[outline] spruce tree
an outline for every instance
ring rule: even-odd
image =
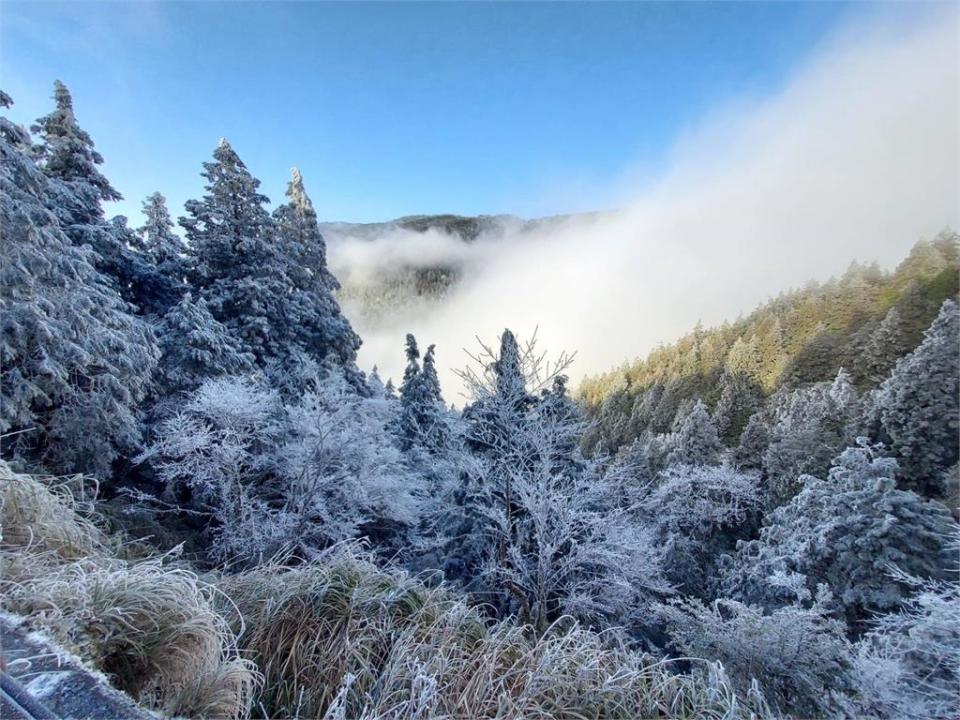
[[[30,138],[24,130],[0,117],[0,281],[0,365],[4,369],[0,377],[0,432],[12,434],[4,443],[4,454],[41,462],[57,472],[92,472],[106,477],[115,458],[136,448],[141,438],[140,405],[146,394],[157,356],[153,334],[116,292],[112,283],[92,265],[93,256],[88,249],[74,247],[56,215],[48,209],[62,190],[37,168],[29,153]],[[59,164],[66,155],[53,154]]]
[[[295,313],[289,302],[290,280],[287,275],[287,264],[277,249],[275,223],[266,209],[268,199],[257,191],[261,182],[252,176],[228,142],[222,139],[213,154],[214,162],[203,163],[207,194],[199,200],[189,200],[186,204],[187,216],[180,219],[190,244],[189,272],[193,283],[214,317],[232,332],[261,365],[280,357],[288,350],[293,327],[308,320]]]
[[[115,201],[123,198],[97,167],[103,163],[103,158],[94,148],[94,144],[89,134],[80,127],[75,116],[71,94],[65,85],[57,79],[54,85],[56,106],[53,112],[37,120],[31,129],[42,141],[33,149],[43,173],[63,184],[54,189],[57,215],[65,226],[95,224],[103,220],[101,201]]]
[[[758,408],[763,400],[756,381],[743,374],[727,372],[722,376],[720,384],[720,396],[714,412],[714,421],[722,441],[727,445],[733,445],[741,434],[750,417]]]
[[[722,448],[713,420],[702,400],[697,400],[693,407],[682,423],[679,429],[670,439],[671,448],[667,460],[668,465],[684,464],[689,465],[719,465]]]
[[[64,232],[76,246],[90,245],[96,254],[93,261],[97,269],[112,280],[115,288],[123,297],[146,313],[165,308],[171,300],[170,280],[163,277],[135,249],[139,242],[137,236],[127,227],[125,218],[105,219],[102,203],[121,199],[120,193],[115,190],[98,168],[103,162],[89,134],[80,127],[75,116],[70,91],[58,80],[55,84],[55,110],[38,120],[32,128],[41,141],[33,148],[33,154],[43,172],[50,180],[46,194],[46,205],[58,218]]]
[[[819,583],[827,585],[834,595],[834,604],[855,627],[875,613],[896,609],[909,593],[909,587],[891,573],[892,566],[924,578],[943,578],[947,571],[948,544],[952,521],[949,510],[941,504],[895,488],[896,460],[882,456],[883,447],[858,446],[846,449],[835,459],[826,481],[808,476],[801,484],[803,489],[790,501],[767,515],[759,539],[742,544],[724,580],[726,591],[736,598],[770,608],[806,600],[816,594]]]
[[[890,376],[882,385],[879,399],[883,428],[892,441],[892,447],[900,464],[900,476],[908,486],[925,493],[943,492],[940,481],[943,471],[958,461],[958,433],[960,426],[958,415],[958,393],[960,389],[960,359],[957,354],[960,343],[960,321],[957,304],[950,299],[943,304],[937,317],[925,333],[923,341],[918,348],[898,362]]]
[[[154,263],[166,272],[178,272],[183,259],[187,252],[187,248],[180,237],[173,231],[174,225],[168,210],[165,197],[159,192],[155,192],[146,198],[142,205],[145,222],[138,230],[144,252]]]
[[[276,227],[276,248],[285,267],[285,273],[292,286],[286,301],[291,343],[299,347],[318,363],[330,356],[343,366],[354,386],[366,388],[365,383],[361,383],[355,364],[361,341],[343,314],[335,296],[339,284],[327,268],[325,241],[319,229],[316,213],[304,187],[301,173],[294,167],[286,194],[289,202],[276,209],[274,216]]]
[[[766,414],[762,411],[758,411],[751,416],[739,438],[739,442],[733,453],[733,463],[737,468],[747,470],[763,468],[763,458],[770,441],[770,436]]]
[[[406,451],[415,445],[435,454],[443,452],[448,438],[447,414],[442,397],[434,363],[434,345],[430,346],[424,357],[422,366],[418,363],[419,352],[413,334],[407,334],[407,352],[408,364],[400,390],[400,398],[401,410],[399,418],[399,431],[401,447]]]
[[[243,352],[237,339],[231,335],[225,326],[213,317],[203,302],[196,301],[189,292],[165,314],[157,330],[161,355],[158,374],[164,395],[169,396],[197,388],[207,380],[229,375],[242,374],[253,370],[253,356]]]

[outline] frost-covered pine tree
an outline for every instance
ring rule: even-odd
[[[761,354],[760,343],[756,335],[752,335],[749,340],[745,340],[741,337],[737,338],[726,357],[725,366],[726,371],[731,374],[741,376],[754,383],[760,384],[762,377]]]
[[[739,438],[739,442],[733,453],[732,458],[734,465],[738,468],[746,470],[760,470],[763,466],[763,459],[770,442],[770,435],[766,411],[760,410],[751,416]]]
[[[320,232],[314,207],[304,187],[301,173],[294,167],[286,193],[288,202],[277,208],[273,215],[276,226],[276,247],[286,268],[285,273],[291,284],[291,290],[286,300],[286,311],[290,319],[290,340],[317,362],[323,362],[328,355],[335,358],[350,374],[354,385],[359,388],[360,378],[355,366],[357,352],[361,342],[342,312],[334,294],[340,285],[327,268],[325,240]]]
[[[159,192],[154,192],[143,201],[142,210],[146,221],[138,230],[143,250],[153,263],[167,273],[180,273],[182,261],[187,252],[187,247],[179,236],[173,231],[174,225],[166,205],[166,198]]]
[[[953,522],[949,511],[944,505],[895,488],[896,460],[882,456],[882,448],[861,446],[848,448],[837,457],[827,479],[805,478],[800,492],[790,502],[766,515],[759,539],[742,544],[724,578],[725,594],[770,608],[812,597],[820,584],[826,584],[834,595],[833,604],[855,627],[876,612],[890,612],[909,595],[909,588],[889,574],[891,564],[921,578],[942,578],[947,564],[947,542]]]
[[[722,448],[715,425],[705,405],[701,400],[697,400],[690,412],[686,415],[679,428],[669,439],[670,449],[667,459],[667,465],[685,464],[690,465],[719,465]]]
[[[152,332],[120,297],[109,280],[94,268],[90,251],[74,247],[50,206],[59,192],[29,157],[30,138],[23,129],[0,117],[0,272],[0,351],[2,355],[0,431],[11,435],[4,443],[4,454],[38,460],[56,471],[82,471],[107,476],[114,458],[136,449],[141,437],[139,414],[158,355]]]
[[[902,317],[896,307],[891,307],[879,325],[868,337],[858,361],[860,374],[869,385],[876,386],[886,378],[900,357],[906,353],[908,338]]]
[[[80,127],[75,116],[70,91],[58,80],[55,84],[55,110],[36,121],[32,128],[39,140],[32,153],[41,169],[50,180],[45,200],[46,205],[57,217],[64,232],[76,246],[90,245],[96,253],[92,260],[96,268],[111,279],[118,293],[145,313],[166,309],[173,300],[170,280],[164,277],[136,250],[139,240],[121,216],[109,221],[105,219],[102,203],[122,199],[97,167],[104,162],[88,133]]]
[[[759,385],[745,374],[725,372],[720,381],[720,395],[713,416],[720,439],[728,446],[735,444],[753,413],[758,409],[762,401]]]
[[[441,454],[446,448],[450,433],[450,419],[443,400],[435,366],[434,345],[430,346],[423,358],[422,366],[418,361],[419,353],[414,335],[407,334],[407,355],[408,363],[400,390],[399,434],[401,447],[406,451],[416,446],[432,454]]]
[[[656,408],[663,394],[663,384],[655,383],[650,387],[638,394],[634,401],[627,427],[627,436],[631,438],[637,438],[650,428]]]
[[[899,461],[901,477],[907,485],[924,493],[938,494],[944,492],[940,481],[943,471],[958,461],[958,432],[960,428],[960,364],[960,321],[957,304],[951,300],[945,300],[937,317],[925,333],[923,341],[917,349],[899,361],[889,377],[881,386],[879,402],[883,428],[891,439],[891,446]]]
[[[308,321],[289,305],[291,282],[287,275],[287,263],[277,248],[275,223],[266,209],[268,199],[257,191],[261,182],[254,178],[226,140],[221,140],[213,155],[214,161],[205,163],[203,175],[207,180],[206,195],[199,200],[189,200],[186,204],[187,216],[180,219],[190,244],[189,273],[201,300],[205,302],[213,316],[233,333],[261,365],[288,352],[294,326]]]
[[[213,317],[203,302],[196,300],[188,293],[165,314],[157,329],[157,333],[161,355],[158,370],[158,378],[164,395],[168,396],[195,389],[209,379],[232,375],[238,375],[253,371],[254,357],[244,352],[236,338],[230,334],[226,327]]]
[[[616,456],[616,462],[629,469],[635,484],[641,487],[654,483],[658,475],[666,467],[666,457],[669,450],[668,444],[669,436],[663,435],[656,435],[647,429],[630,444],[621,447]]]
[[[103,158],[94,148],[94,144],[89,134],[80,127],[75,116],[71,94],[65,85],[58,80],[54,85],[55,109],[50,114],[38,119],[31,129],[40,138],[40,143],[34,147],[33,153],[46,176],[61,182],[56,187],[53,199],[58,217],[65,226],[96,224],[104,219],[101,202],[121,200],[121,196],[97,167],[103,163]]]
[[[841,450],[854,442],[860,426],[862,412],[860,400],[847,372],[841,368],[832,383],[819,383],[779,395],[773,403],[774,421],[769,445],[764,455],[763,465],[768,477],[769,500],[775,506],[785,503],[800,490],[803,476],[825,476],[832,460]]]

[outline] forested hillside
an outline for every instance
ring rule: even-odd
[[[175,222],[159,191],[144,200],[142,226],[105,214],[104,204],[119,197],[64,85],[56,83],[53,110],[28,130],[0,117],[0,360],[0,608],[53,635],[142,704],[172,718],[474,718],[823,717],[946,718],[955,714],[960,656],[960,591],[956,505],[960,381],[957,235],[920,243],[893,274],[855,265],[841,280],[787,294],[732,325],[694,333],[639,364],[583,386],[587,415],[566,389],[570,356],[552,357],[506,329],[459,372],[470,396],[463,410],[450,409],[440,390],[437,347],[405,336],[406,370],[398,387],[356,366],[361,339],[343,314],[317,216],[300,172],[293,171],[283,202],[273,206],[228,140],[199,168],[206,187]]]
[[[946,299],[957,299],[960,270],[960,247],[957,233],[946,230],[932,240],[920,240],[896,269],[889,273],[875,266],[853,262],[843,276],[784,293],[745,316],[716,328],[705,329],[699,325],[675,343],[655,348],[646,358],[582,382],[578,394],[594,427],[585,443],[612,452],[646,433],[667,433],[681,408],[702,399],[720,426],[721,437],[727,445],[735,444],[749,418],[774,393],[834,379],[841,367],[849,374],[851,382],[861,392],[876,388],[892,370],[896,361],[916,348]]]

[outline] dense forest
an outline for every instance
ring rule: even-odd
[[[187,202],[176,224],[159,191],[144,200],[142,226],[105,214],[104,204],[121,196],[99,169],[103,160],[76,118],[70,92],[57,82],[54,108],[28,130],[0,117],[0,272],[2,276],[0,538],[1,607],[56,638],[139,702],[169,717],[418,718],[872,717],[943,718],[955,716],[960,658],[957,498],[960,363],[959,238],[950,231],[918,244],[896,271],[854,264],[841,279],[786,293],[732,324],[695,331],[637,363],[584,383],[576,396],[566,386],[570,356],[553,356],[506,330],[459,373],[471,399],[460,411],[446,404],[437,375],[437,349],[406,336],[406,371],[397,386],[357,367],[358,336],[341,310],[318,218],[297,170],[275,208],[226,139],[202,166],[205,194]]]

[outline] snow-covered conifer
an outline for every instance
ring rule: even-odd
[[[751,416],[739,438],[739,442],[733,453],[732,459],[735,466],[745,470],[758,470],[762,468],[764,455],[769,445],[770,439],[768,420],[765,411],[761,410]]]
[[[2,355],[0,431],[15,433],[5,443],[5,453],[40,459],[50,467],[62,471],[85,471],[106,475],[118,454],[134,451],[140,439],[139,407],[147,391],[157,354],[152,332],[120,297],[109,280],[94,268],[92,253],[72,245],[56,215],[48,209],[55,193],[50,179],[38,170],[28,153],[30,139],[26,132],[4,118],[0,119],[0,248]]]
[[[178,272],[187,249],[181,238],[173,231],[174,225],[166,205],[166,198],[159,192],[155,192],[146,198],[142,204],[145,223],[138,230],[143,250],[153,263],[168,273]]]
[[[769,445],[764,455],[764,468],[768,475],[769,500],[774,506],[783,504],[801,489],[801,476],[825,476],[832,460],[841,450],[854,442],[859,428],[862,412],[860,401],[847,372],[841,368],[833,383],[819,383],[782,394],[774,402],[773,413],[774,419]]]
[[[762,400],[759,389],[759,385],[744,374],[726,372],[720,379],[720,396],[714,411],[713,417],[721,440],[728,446],[735,444],[753,413],[759,408]]]
[[[31,129],[38,135],[40,142],[33,150],[42,170],[48,177],[59,181],[55,198],[58,217],[64,225],[90,225],[103,221],[102,201],[113,201],[123,199],[97,167],[103,163],[103,158],[94,148],[94,144],[89,134],[80,127],[75,116],[71,94],[65,85],[58,80],[54,86],[56,108],[49,114],[37,120]]]
[[[896,307],[892,307],[867,340],[857,361],[861,376],[872,386],[880,384],[888,375],[900,357],[906,353],[908,338],[905,326],[900,313]]]
[[[158,371],[164,394],[170,395],[197,388],[207,380],[224,376],[242,374],[253,370],[253,356],[243,352],[237,339],[228,332],[227,328],[213,317],[203,302],[196,300],[188,293],[166,313],[157,329],[161,356]]]
[[[289,327],[290,342],[296,345],[320,363],[328,356],[335,358],[343,366],[355,387],[361,390],[359,372],[355,366],[357,350],[362,342],[342,313],[334,293],[340,286],[327,267],[325,240],[320,232],[313,204],[306,192],[300,172],[294,167],[286,193],[289,202],[277,208],[273,215],[276,226],[275,247],[285,268],[285,273],[292,286],[286,300],[286,311],[291,320]]]
[[[656,487],[640,501],[640,513],[648,526],[656,530],[656,543],[666,551],[665,565],[668,579],[683,592],[704,597],[716,573],[715,564],[722,553],[734,551],[738,540],[748,537],[758,522],[762,501],[757,474],[739,472],[726,468],[706,466],[674,465],[660,475]]]
[[[923,341],[917,349],[899,361],[889,377],[882,385],[879,398],[883,428],[891,439],[891,447],[899,460],[901,476],[906,483],[924,493],[938,493],[943,491],[939,481],[943,471],[958,461],[958,434],[960,423],[960,323],[957,304],[951,300],[945,300],[937,317],[925,333]]]
[[[204,163],[207,193],[201,200],[189,200],[186,204],[187,216],[180,220],[190,243],[190,276],[200,296],[216,319],[225,325],[262,364],[282,356],[289,346],[291,327],[307,321],[293,312],[288,304],[290,285],[285,261],[275,246],[275,225],[265,206],[269,199],[258,192],[259,184],[226,140],[221,140],[213,155],[215,161]]]
[[[678,431],[672,434],[669,440],[670,449],[667,459],[667,465],[685,464],[690,465],[712,465],[719,464],[722,448],[715,425],[704,403],[698,400],[682,422]]]
[[[834,594],[834,603],[852,624],[864,621],[873,612],[894,610],[907,595],[909,590],[888,572],[893,563],[909,573],[925,578],[943,577],[951,518],[947,507],[895,487],[896,460],[882,456],[882,448],[861,446],[848,448],[837,457],[826,481],[804,477],[801,490],[789,503],[766,515],[759,539],[741,545],[724,581],[727,592],[748,602],[773,607],[792,601],[798,593],[775,579],[795,577],[801,580],[809,598],[819,584],[826,584]]]

